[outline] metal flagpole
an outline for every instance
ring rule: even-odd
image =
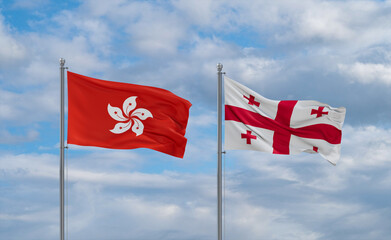
[[[60,114],[60,169],[59,173],[60,177],[60,240],[64,240],[64,186],[64,134],[64,71],[66,68],[64,67],[65,61],[66,60],[62,58],[61,57],[59,61],[60,63],[60,72],[61,86],[60,103],[61,107]]]
[[[218,112],[218,133],[217,131],[218,139],[218,159],[217,184],[217,192],[218,200],[217,198],[218,204],[218,240],[222,240],[222,75],[222,71],[223,65],[220,63],[217,64],[218,86],[218,108],[217,106]]]

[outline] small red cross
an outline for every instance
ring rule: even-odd
[[[246,138],[246,142],[247,144],[251,144],[251,139],[256,139],[257,137],[253,135],[251,135],[251,131],[247,130],[247,133],[246,134],[242,133],[241,136],[242,140],[244,138]]]
[[[244,95],[242,96],[249,101],[248,104],[250,105],[254,105],[258,107],[260,106],[260,102],[255,101],[255,97],[251,95],[248,97]]]
[[[322,106],[323,107],[318,107],[317,111],[316,109],[312,109],[311,111],[311,115],[316,114],[316,118],[321,117],[324,115],[328,115],[328,112],[323,112],[324,107]]]

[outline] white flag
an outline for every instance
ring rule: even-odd
[[[248,88],[226,77],[225,78],[225,150],[236,149],[253,150],[267,152],[275,154],[296,154],[301,152],[318,153],[334,165],[340,157],[340,153],[342,133],[341,129],[344,121],[346,111],[345,107],[333,108],[325,104],[315,101],[299,101],[295,100],[283,101],[270,100],[262,96]]]

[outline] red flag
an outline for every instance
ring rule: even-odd
[[[67,143],[85,146],[92,146],[116,149],[124,149],[147,148],[162,152],[173,156],[183,158],[187,140],[184,136],[186,131],[189,114],[190,102],[166,90],[158,88],[96,79],[74,73],[68,71],[68,128]]]

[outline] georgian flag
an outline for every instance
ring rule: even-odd
[[[318,153],[330,162],[335,165],[340,157],[341,142],[342,132],[341,131],[345,116],[346,111],[345,107],[333,108],[325,104],[315,101],[299,101],[295,100],[283,101],[270,100],[262,96],[248,88],[226,77],[225,78],[225,150],[235,149],[252,150],[267,152],[275,154],[296,154],[301,152]]]

